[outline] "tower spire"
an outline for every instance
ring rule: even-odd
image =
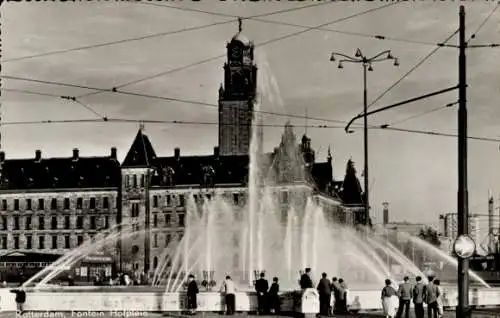
[[[142,131],[140,132],[144,132],[145,126],[143,122],[140,122],[139,127],[139,129]]]
[[[329,144],[327,155],[327,160],[330,161],[332,160],[331,147]]]
[[[238,28],[239,32],[242,32],[242,18],[240,17],[238,17]]]

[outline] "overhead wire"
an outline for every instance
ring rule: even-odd
[[[475,32],[472,33],[470,37],[466,42],[468,42],[475,38],[477,34],[484,26],[493,15],[500,6],[500,1],[497,1],[497,3],[495,7],[493,8],[489,14],[482,22],[478,27]]]
[[[389,124],[385,124],[388,126],[393,126],[419,117],[435,112],[451,107],[459,103],[457,102],[452,102],[454,103],[449,103],[445,105],[441,106],[422,112],[405,118],[400,120],[395,121]]]
[[[345,35],[362,37],[375,39],[380,40],[384,40],[396,42],[416,44],[424,45],[429,46],[436,46],[439,44],[437,43],[406,39],[384,36],[385,35],[363,33],[331,29],[322,27],[317,27],[316,30],[326,31]],[[137,4],[147,5],[168,8],[191,12],[195,12],[218,16],[225,17],[238,18],[238,16],[234,15],[210,11],[203,10],[177,6],[165,4],[161,4],[146,2],[137,2]],[[309,26],[279,21],[275,21],[269,20],[253,17],[247,17],[248,20],[271,24],[294,27],[301,28],[309,28]]]
[[[322,24],[314,27],[309,27],[306,29],[268,40],[261,43],[255,44],[255,47],[263,46],[297,36],[315,29],[319,27],[323,27],[348,20],[354,18],[398,4],[400,2],[393,2],[379,7],[373,8],[351,15],[331,21]],[[222,58],[226,56],[226,54],[219,55],[208,58],[189,64],[178,67],[165,71],[124,83],[120,85],[118,85],[107,91],[115,91],[121,88],[139,83],[167,75],[209,62]],[[86,97],[93,95],[99,94],[102,92],[95,92],[78,96],[79,98]]]
[[[230,19],[232,20],[216,22],[199,26],[189,27],[176,30],[168,31],[135,37],[126,39],[111,41],[95,44],[71,48],[69,49],[56,50],[27,56],[8,59],[1,61],[5,63],[11,62],[35,58],[78,51],[91,49],[125,43],[160,37],[187,32],[200,30],[211,27],[236,22],[236,19]],[[312,7],[329,4],[326,2],[321,2],[298,7],[291,8],[270,12],[248,17],[241,19],[246,19],[262,17],[295,11]]]

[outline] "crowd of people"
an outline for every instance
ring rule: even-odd
[[[424,309],[424,303],[427,304],[427,308],[428,318],[439,318],[443,316],[443,292],[440,286],[440,280],[433,277],[428,277],[428,284],[423,283],[422,277],[417,276],[414,284],[411,283],[408,276],[405,276],[403,283],[396,287],[390,279],[385,280],[385,286],[382,290],[381,296],[384,312],[387,318],[401,318],[404,312],[405,317],[409,318],[410,304],[413,300],[415,315],[416,318],[424,318],[425,314]]]

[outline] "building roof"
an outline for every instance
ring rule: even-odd
[[[151,165],[156,157],[156,154],[150,141],[147,135],[143,134],[143,128],[139,129],[130,149],[129,150],[122,164],[123,167],[147,167]]]
[[[34,158],[30,159],[5,159],[5,153],[0,153],[0,189],[19,190],[61,188],[95,188],[116,187],[120,185],[120,165],[116,157],[116,149],[112,147],[111,156],[93,157],[79,157],[78,150],[74,148],[73,157],[61,158],[43,158],[41,152],[37,150]]]

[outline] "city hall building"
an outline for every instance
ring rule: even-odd
[[[198,204],[217,195],[224,197],[236,206],[245,206],[248,190],[249,156],[253,120],[259,120],[254,109],[257,87],[257,67],[254,62],[254,45],[239,31],[227,46],[227,60],[224,66],[224,81],[219,90],[219,143],[209,155],[183,156],[180,148],[175,148],[172,156],[157,156],[151,141],[140,128],[123,162],[118,162],[116,148],[111,148],[109,155],[97,157],[81,157],[75,148],[71,157],[63,158],[45,158],[40,150],[36,150],[33,158],[9,159],[4,152],[0,153],[0,273],[3,267],[20,266],[21,260],[14,264],[2,260],[2,256],[15,252],[28,255],[33,253],[61,255],[92,239],[99,232],[119,226],[124,228],[133,224],[132,231],[141,229],[146,234],[121,240],[107,251],[122,270],[150,271],[155,268],[165,247],[181,239],[186,222],[186,205],[190,194]],[[352,162],[348,162],[344,180],[333,180],[333,158],[329,150],[324,162],[318,161],[311,146],[311,140],[305,134],[298,142],[291,125],[286,123],[280,144],[270,153],[265,153],[258,146],[258,158],[263,171],[273,182],[269,184],[284,212],[289,204],[305,204],[306,198],[311,197],[324,208],[328,218],[349,225],[366,224],[362,190]],[[262,125],[257,125],[258,145],[262,145]]]

